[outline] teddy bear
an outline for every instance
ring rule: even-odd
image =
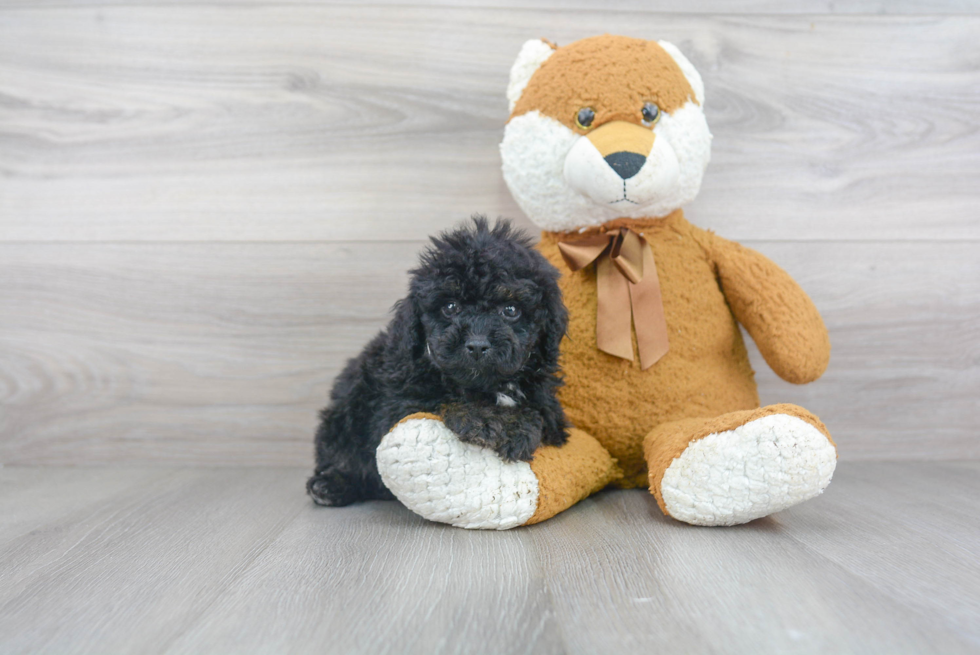
[[[605,487],[648,488],[665,515],[693,525],[737,525],[777,512],[819,495],[830,484],[838,453],[827,427],[812,413],[794,404],[761,405],[739,324],[753,338],[767,364],[784,380],[798,385],[818,379],[829,365],[830,345],[827,330],[813,302],[790,276],[764,255],[688,223],[681,207],[696,197],[709,159],[712,136],[705,119],[703,79],[678,48],[670,43],[602,34],[559,47],[542,38],[525,42],[512,68],[507,93],[511,112],[500,148],[504,180],[522,210],[542,232],[538,250],[561,271],[560,285],[569,313],[569,327],[560,352],[565,381],[559,396],[573,427],[566,446],[540,446],[531,462],[505,462],[489,450],[460,442],[435,414],[409,415],[387,434],[376,453],[383,482],[406,507],[426,518],[466,528],[505,529],[544,521]]]

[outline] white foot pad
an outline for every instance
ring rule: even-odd
[[[407,508],[427,519],[469,529],[509,529],[523,524],[535,513],[539,493],[537,480],[527,462],[505,462],[490,450],[462,442],[441,421],[420,418],[403,421],[384,437],[377,450],[377,463],[383,482]]]
[[[670,515],[679,520],[696,525],[735,525],[763,517],[819,495],[829,484],[836,466],[836,450],[823,433],[802,419],[783,413],[756,419],[733,430],[711,434],[689,445],[665,472],[661,487],[663,501]]]

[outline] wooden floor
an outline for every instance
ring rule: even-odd
[[[842,463],[825,496],[777,515],[735,528],[694,528],[662,518],[651,496],[638,491],[605,491],[543,525],[501,533],[470,532],[425,522],[392,501],[341,509],[316,508],[302,495],[305,469],[0,468],[0,652],[101,653],[317,653],[384,652],[593,653],[601,652],[728,653],[951,653],[980,652],[980,463],[860,463]]]

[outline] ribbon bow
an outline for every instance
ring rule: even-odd
[[[642,370],[649,368],[667,353],[669,344],[660,288],[652,250],[641,236],[625,227],[618,230],[579,239],[560,241],[558,247],[567,265],[575,272],[596,261],[598,306],[597,311],[597,345],[599,349],[614,356],[634,361],[631,335],[631,315],[636,334]]]

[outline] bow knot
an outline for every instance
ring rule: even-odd
[[[597,312],[597,345],[600,350],[621,358],[634,361],[630,323],[636,331],[641,368],[645,370],[662,358],[669,349],[668,337],[662,302],[661,292],[652,250],[642,236],[627,228],[620,229],[587,237],[560,241],[558,247],[566,264],[575,272],[592,263],[596,262],[598,303]]]

